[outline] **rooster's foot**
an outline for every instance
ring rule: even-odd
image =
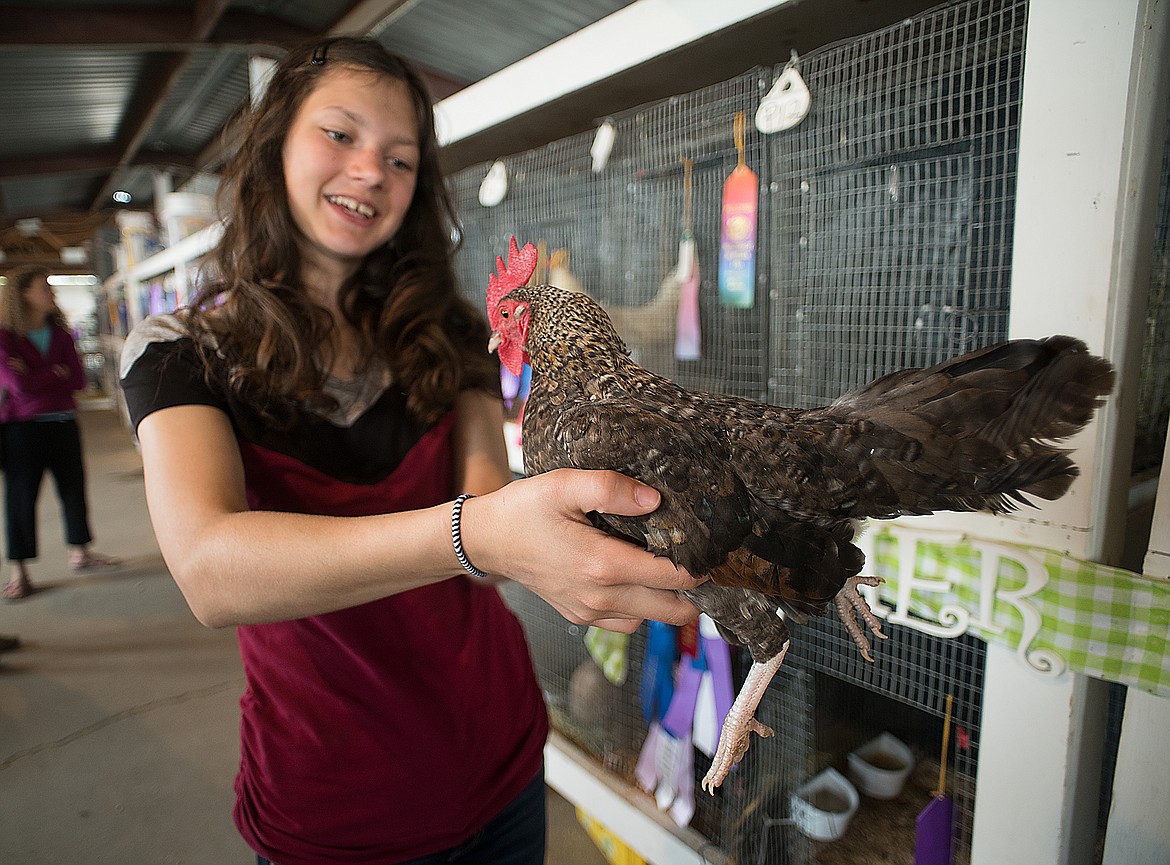
[[[853,576],[848,579],[845,585],[836,596],[834,601],[838,614],[846,629],[858,647],[862,656],[869,662],[873,662],[870,643],[856,619],[858,614],[874,635],[884,640],[888,637],[882,631],[880,622],[856,587],[861,584],[873,587],[885,582],[881,577],[869,576]]]
[[[702,789],[712,795],[716,787],[720,786],[732,767],[740,762],[751,744],[751,734],[754,732],[762,738],[768,738],[774,735],[773,729],[761,723],[755,717],[749,717],[745,723],[737,723],[737,730],[731,730],[726,723],[721,734],[717,751],[710,768],[701,783]]]
[[[771,737],[775,731],[755,719],[754,713],[769,683],[779,668],[790,644],[786,643],[777,655],[765,662],[755,662],[724,721],[716,753],[709,770],[701,782],[702,788],[712,795],[733,767],[741,760],[751,744],[751,732],[763,738]]]

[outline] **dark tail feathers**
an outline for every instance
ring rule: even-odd
[[[934,433],[919,437],[924,449],[937,448],[937,456],[953,463],[962,476],[929,497],[927,509],[976,509],[1011,510],[1028,495],[1054,500],[1064,494],[1079,471],[1065,451],[1053,444],[1085,427],[1113,387],[1115,374],[1111,363],[1090,353],[1082,340],[1060,335],[1038,340],[1016,340],[992,346],[926,369],[896,372],[842,397],[839,403],[899,430],[915,429],[924,422]]]

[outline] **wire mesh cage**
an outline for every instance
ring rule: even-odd
[[[757,710],[757,719],[776,730],[779,738],[752,750],[760,759],[750,767],[736,768],[714,795],[697,794],[691,827],[710,840],[722,859],[745,863],[811,863],[812,842],[795,830],[788,816],[788,795],[812,773],[815,738],[813,722],[813,673],[796,665],[782,667]],[[619,779],[634,787],[640,786],[634,771],[650,725],[640,697],[641,678],[647,647],[645,627],[632,634],[627,647],[624,680],[617,684],[605,676],[584,646],[585,629],[567,622],[538,596],[514,584],[505,584],[501,590],[507,602],[523,623],[553,726]],[[700,757],[694,764],[692,784],[697,789],[710,761]],[[737,681],[741,681],[751,658],[735,655]]]
[[[804,122],[769,145],[769,240],[772,359],[771,400],[799,406],[818,405],[897,367],[929,365],[1007,336],[1013,211],[1026,3],[978,2],[946,6],[877,33],[806,55],[799,68],[815,95],[816,106]]]
[[[481,304],[488,269],[513,235],[543,248],[537,279],[587,292],[606,306],[637,362],[684,385],[798,407],[820,404],[895,368],[927,365],[1007,337],[1016,163],[1027,4],[1024,0],[967,0],[942,6],[883,30],[822,48],[795,60],[812,96],[812,109],[798,127],[766,137],[749,123],[762,97],[785,68],[754,69],[725,82],[614,116],[615,146],[603,171],[593,172],[590,132],[505,158],[509,193],[493,208],[477,202],[488,164],[473,166],[451,178],[464,246],[456,263],[465,292]],[[938,767],[944,701],[951,694],[962,746],[953,751],[949,789],[957,804],[957,862],[969,859],[983,683],[983,644],[975,638],[942,639],[893,625],[867,665],[838,622],[825,618],[798,629],[793,650],[757,711],[761,721],[777,730],[777,738],[756,744],[714,797],[699,795],[692,825],[735,861],[761,863],[911,862],[914,816],[929,799]],[[513,588],[508,599],[524,622],[556,727],[616,775],[629,781],[647,729],[636,689],[647,640],[641,630],[628,642],[629,679],[616,686],[599,674],[582,641],[583,634],[535,597]],[[813,842],[792,825],[788,799],[797,786],[825,767],[844,769],[848,752],[878,732],[889,732],[911,747],[918,766],[906,793],[895,804],[866,801],[840,843]],[[759,230],[755,293],[748,307],[721,303],[718,280],[723,183],[741,159],[759,175]],[[698,360],[675,355],[680,239],[691,228],[697,241],[702,346]],[[733,122],[740,111],[750,120],[739,148]],[[696,784],[708,761],[696,758]],[[862,858],[876,843],[880,858]]]
[[[684,223],[684,197],[691,196],[695,237],[718,238],[722,179],[738,160],[732,139],[735,112],[753,110],[763,78],[754,72],[696,93],[677,97],[613,118],[617,142],[603,173],[593,173],[590,160],[591,133],[575,136],[505,159],[510,185],[506,200],[489,209],[477,204],[478,188],[489,166],[474,166],[452,177],[464,245],[456,261],[462,286],[484,287],[487,267],[506,251],[510,235],[536,243],[544,252],[535,278],[586,291],[603,303],[638,363],[690,387],[701,387],[760,398],[765,394],[764,308],[745,316],[724,315],[710,298],[718,262],[717,244],[698,244],[704,345],[702,360],[680,362],[673,357],[679,285],[673,277]],[[683,157],[693,162],[693,189],[688,193],[684,188]],[[761,145],[750,141],[748,159],[759,164]]]
[[[875,647],[873,665],[860,658],[855,646],[836,620],[810,620],[794,641],[793,660],[816,674],[815,717],[817,768],[832,764],[844,772],[842,757],[878,734],[889,733],[908,746],[915,757],[915,770],[897,801],[878,803],[867,800],[843,842],[856,841],[862,856],[824,854],[818,861],[842,863],[881,861],[910,862],[907,853],[914,850],[914,819],[937,789],[946,698],[953,696],[952,722],[956,733],[949,757],[946,788],[956,804],[955,863],[968,862],[972,833],[986,644],[971,634],[948,640],[902,626],[886,624],[883,629],[889,638]]]

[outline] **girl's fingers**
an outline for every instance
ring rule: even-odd
[[[568,476],[571,483],[567,495],[573,505],[586,513],[593,511],[626,516],[638,516],[649,513],[658,507],[661,499],[659,493],[651,487],[620,473],[611,471],[574,471]]]
[[[570,621],[630,634],[645,618],[681,625],[694,619],[699,612],[677,592],[695,587],[699,582],[683,569],[624,540],[609,536],[590,525],[587,514],[597,511],[633,517],[652,512],[661,502],[657,491],[625,475],[609,471],[560,470],[514,483],[482,499],[469,502],[463,509],[463,546],[470,558],[493,572],[516,579],[540,595]],[[558,563],[550,570],[550,559]]]

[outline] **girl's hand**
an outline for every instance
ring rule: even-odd
[[[23,375],[27,373],[28,369],[27,365],[20,357],[10,357],[7,361],[8,366],[17,373]]]
[[[695,587],[697,580],[671,562],[595,528],[586,516],[591,510],[629,516],[648,514],[658,507],[660,496],[655,490],[618,472],[564,469],[517,481],[490,495],[465,502],[462,521],[464,548],[471,561],[484,570],[506,576],[535,591],[570,621],[630,634],[646,618],[680,625],[695,619],[698,611],[676,591]]]

